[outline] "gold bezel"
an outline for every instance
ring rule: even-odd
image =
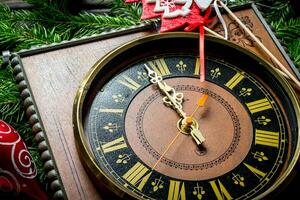
[[[167,38],[175,38],[179,37],[190,38],[198,38],[198,33],[173,32],[171,33],[155,34],[136,39],[117,48],[106,55],[95,64],[88,73],[80,85],[75,98],[73,108],[73,126],[77,148],[84,165],[88,172],[97,183],[101,183],[120,197],[124,197],[128,198],[132,196],[133,198],[141,199],[139,196],[132,192],[126,191],[109,177],[105,175],[105,174],[97,164],[86,140],[83,127],[82,116],[83,105],[85,98],[93,80],[103,67],[117,55],[137,45],[140,45],[148,41],[159,40]],[[300,128],[300,107],[295,93],[289,83],[285,79],[285,78],[273,69],[268,62],[254,54],[235,44],[228,41],[211,36],[206,36],[206,40],[208,40],[229,46],[248,55],[252,58],[260,62],[280,83],[288,95],[294,107],[297,120],[297,124]],[[291,162],[283,174],[270,188],[254,199],[260,199],[271,193],[283,183],[292,171],[299,157],[300,151],[300,131],[298,127],[298,137],[296,151]]]

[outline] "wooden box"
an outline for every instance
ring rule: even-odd
[[[101,34],[100,35],[29,50],[19,52],[10,56],[11,62],[14,69],[15,77],[20,89],[21,94],[29,121],[38,144],[50,188],[54,199],[107,199],[102,193],[98,191],[87,175],[79,159],[75,144],[72,126],[72,110],[74,98],[79,84],[87,72],[93,64],[111,50],[133,39],[158,32],[153,24],[142,24],[142,25]],[[298,71],[272,32],[255,5],[250,5],[234,10],[235,14],[242,20],[265,45],[285,66],[289,70],[299,78],[300,76]],[[268,60],[271,61],[268,57],[263,54],[252,40],[228,16],[224,15],[229,31],[230,40]],[[221,33],[223,31],[216,25],[215,30]],[[297,184],[297,179],[291,184]]]

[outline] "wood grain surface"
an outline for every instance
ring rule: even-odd
[[[66,192],[69,199],[101,199],[101,195],[96,190],[91,183],[84,170],[79,160],[75,145],[72,126],[72,108],[75,95],[80,82],[93,64],[111,50],[125,42],[146,34],[147,33],[137,33],[130,35],[122,36],[117,40],[114,38],[92,43],[46,53],[24,58],[22,60],[33,94],[35,100],[38,107],[42,122],[50,145]]]
[[[22,57],[22,61],[27,78],[41,118],[48,141],[50,146],[68,199],[76,200],[77,199],[105,199],[101,193],[100,194],[87,175],[79,159],[74,140],[72,124],[72,110],[75,94],[80,83],[90,68],[98,60],[111,50],[128,41],[152,33],[148,32],[139,32],[101,40],[48,52]],[[261,40],[288,69],[292,71],[288,62],[280,52],[269,34],[253,10],[252,8],[235,13],[240,17],[247,21],[253,31]],[[230,35],[230,40],[252,51],[270,61],[268,58],[263,55],[261,51],[256,48],[247,35],[243,35],[243,31],[239,30],[230,19],[226,18]],[[215,26],[216,31],[222,32],[219,26]]]

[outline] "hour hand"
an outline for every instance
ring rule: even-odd
[[[205,140],[205,139],[202,134],[200,130],[199,129],[194,127],[195,126],[190,127],[192,128],[190,134],[193,138],[198,146],[202,144]]]

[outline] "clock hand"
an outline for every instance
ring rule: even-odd
[[[147,71],[148,71],[148,75],[151,79],[150,80],[151,83],[156,84],[157,84],[160,90],[166,95],[163,99],[163,100],[166,105],[171,107],[175,109],[180,116],[180,117],[185,118],[186,118],[186,114],[182,109],[183,93],[179,93],[175,91],[175,89],[171,87],[164,82],[162,81],[162,77],[158,75],[155,71],[151,70],[146,64],[144,64]]]
[[[193,138],[198,146],[199,146],[205,141],[205,137],[204,139],[203,135],[200,130],[193,126],[191,126],[191,130],[192,129],[190,133],[190,134]]]
[[[170,142],[165,150],[153,166],[152,169],[153,171],[155,169],[158,164],[168,151],[169,149],[174,143],[180,134],[180,132],[178,132],[171,142]]]
[[[183,129],[185,134],[188,133],[190,134],[198,146],[200,147],[200,146],[205,140],[202,133],[199,129],[198,127],[198,123],[191,117],[187,117],[183,120],[184,122],[182,129]]]
[[[162,81],[162,77],[158,75],[155,71],[151,70],[146,64],[144,64],[147,71],[148,71],[148,75],[151,79],[150,78],[150,83],[157,84],[161,91],[166,95],[163,99],[164,103],[169,106],[173,107],[182,118],[187,122],[186,126],[189,126],[186,128],[190,129],[189,133],[190,133],[192,137],[195,141],[197,145],[199,145],[203,143],[205,139],[200,131],[196,128],[192,128],[193,121],[192,117],[186,117],[186,113],[182,110],[182,107],[183,93],[177,93],[174,88],[170,87],[166,83]]]
[[[205,137],[204,139],[203,135],[199,129],[193,125],[193,117],[196,112],[200,107],[204,105],[208,98],[208,96],[207,94],[203,94],[200,99],[199,99],[197,103],[197,107],[195,108],[193,112],[190,116],[186,118],[186,122],[189,127],[190,125],[191,130],[190,133],[193,138],[198,146],[202,144],[205,140]]]
[[[187,125],[190,129],[190,134],[193,138],[198,146],[202,144],[205,140],[202,133],[201,132],[197,127],[193,125],[193,117],[194,115],[200,107],[204,105],[208,97],[208,95],[207,94],[203,94],[200,98],[197,103],[197,107],[194,110],[192,114],[188,117],[187,117],[185,121]]]
[[[197,106],[194,110],[190,116],[190,118],[192,118],[198,109],[204,105],[208,98],[208,95],[207,94],[203,94],[200,98],[197,103]]]
[[[199,147],[202,148],[201,143],[205,140],[200,131],[196,128],[195,129],[192,125],[191,135],[194,139]],[[153,170],[154,170],[161,160],[169,150],[170,148],[175,142],[180,134],[180,133],[179,131],[176,135],[168,145],[162,154],[153,166],[152,169]],[[201,136],[199,139],[196,133],[194,132],[196,132],[199,131]]]

